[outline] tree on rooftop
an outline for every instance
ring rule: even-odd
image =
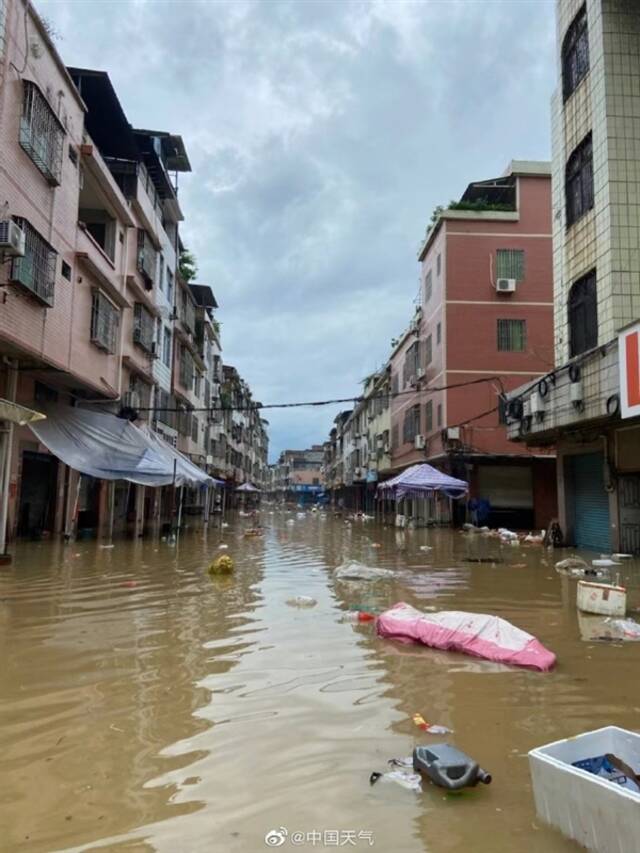
[[[197,263],[194,254],[186,249],[181,251],[179,259],[179,271],[182,278],[188,283],[195,279],[198,273]]]

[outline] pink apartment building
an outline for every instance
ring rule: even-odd
[[[546,371],[553,362],[553,303],[550,163],[513,161],[501,178],[471,183],[456,206],[441,212],[420,250],[422,302],[411,324],[392,353],[392,412],[392,466],[395,471],[424,460],[471,482],[471,497],[486,499],[491,509],[488,523],[525,527],[545,527],[556,512],[554,454],[535,454],[507,440],[501,394]]]

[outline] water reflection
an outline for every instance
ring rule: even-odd
[[[158,541],[123,542],[108,550],[87,542],[68,545],[36,543],[19,547],[15,565],[0,575],[0,640],[5,665],[0,673],[0,745],[4,759],[0,796],[2,849],[33,851],[67,850],[258,851],[272,826],[304,831],[353,830],[374,833],[377,849],[395,851],[573,850],[574,846],[535,821],[525,752],[535,745],[610,723],[633,728],[640,703],[640,688],[627,676],[640,657],[640,644],[591,642],[575,609],[575,581],[554,572],[555,554],[443,530],[397,531],[339,519],[264,512],[265,536],[243,538],[245,519],[235,519],[226,531],[193,532],[173,546]],[[421,609],[461,609],[498,614],[537,636],[558,655],[558,668],[550,674],[521,671],[469,658],[379,639],[371,623],[353,624],[343,620],[352,609],[381,610],[402,599]],[[371,770],[385,770],[387,759],[410,754],[415,744],[434,742],[411,721],[415,712],[453,729],[452,742],[478,759],[493,774],[494,784],[453,797],[430,785],[421,795],[390,784],[369,787]],[[374,583],[343,583],[333,577],[333,569],[347,558],[394,571],[393,579]],[[232,554],[237,568],[231,577],[210,577],[205,568],[216,553]],[[621,567],[631,607],[637,606],[636,561]],[[290,607],[286,601],[300,594],[317,600],[313,608]]]

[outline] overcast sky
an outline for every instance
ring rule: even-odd
[[[321,0],[203,2],[184,0],[36,0],[36,6],[58,32],[57,46],[67,64],[107,70],[132,125],[182,134],[194,172],[182,180],[180,196],[185,218],[181,235],[198,259],[200,281],[212,285],[220,306],[225,363],[234,363],[263,403],[335,398],[358,394],[362,378],[387,360],[391,340],[410,320],[418,287],[417,250],[434,206],[459,196],[470,181],[500,175],[510,159],[546,159],[550,156],[549,101],[554,84],[554,4],[551,0],[445,0],[356,2]],[[338,407],[269,412],[272,458],[285,447],[302,447],[325,439]]]

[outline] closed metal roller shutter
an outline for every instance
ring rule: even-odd
[[[604,488],[603,455],[599,453],[574,455],[569,460],[573,486],[574,529],[575,546],[583,548],[599,551],[610,551],[610,541],[609,497]]]

